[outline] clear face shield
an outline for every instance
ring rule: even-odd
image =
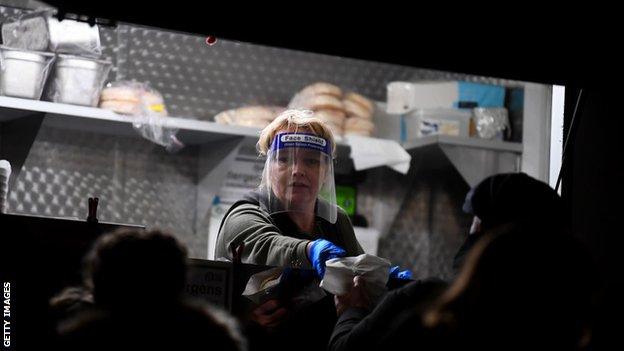
[[[282,212],[296,212],[313,214],[332,223],[336,223],[337,215],[333,161],[331,155],[332,146],[328,140],[310,133],[300,132],[284,132],[276,134],[270,149],[267,154],[261,187],[266,191],[268,203],[267,207],[272,214]]]

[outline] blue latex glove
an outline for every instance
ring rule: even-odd
[[[310,252],[310,260],[317,273],[320,278],[323,278],[325,271],[325,261],[335,258],[342,257],[346,255],[346,251],[343,249],[324,239],[317,239],[311,243]]]
[[[400,266],[394,266],[390,268],[390,273],[389,277],[392,278],[408,280],[412,278],[412,272],[409,270],[405,270],[401,271],[399,267]]]

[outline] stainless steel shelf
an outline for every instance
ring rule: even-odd
[[[89,107],[43,101],[0,96],[0,123],[6,122],[35,114],[43,114],[45,118],[43,123],[48,126],[67,129],[94,132],[115,135],[141,137],[134,129],[132,125],[137,119],[136,117],[118,114],[109,110],[93,107]],[[235,137],[258,137],[261,129],[255,128],[220,124],[215,122],[197,120],[191,117],[167,117],[162,119],[162,126],[166,128],[178,129],[177,138],[187,145],[203,144]],[[340,138],[336,138],[337,143],[340,149],[348,149],[348,145]]]
[[[0,96],[0,123],[24,120],[34,116],[36,120],[41,120],[41,124],[58,128],[140,138],[139,134],[133,127],[136,117],[123,115],[104,109],[57,103],[51,102]],[[473,163],[479,161],[472,154],[479,153],[478,157],[499,158],[504,154],[521,155],[523,147],[521,143],[516,143],[486,140],[474,138],[462,138],[440,135],[436,135],[415,139],[401,145],[409,152],[414,152],[423,146],[437,145],[451,158],[460,172],[464,173],[473,168],[468,162]],[[168,117],[160,119],[162,127],[178,130],[177,138],[186,145],[205,145],[228,140],[242,139],[246,137],[258,138],[260,129],[237,126],[224,125],[213,122],[196,120],[192,118]],[[343,138],[337,138],[338,150],[338,158],[343,159],[349,158],[350,148]],[[33,123],[27,125],[22,122],[24,132],[33,128]],[[26,152],[30,144],[24,143],[22,154]],[[473,178],[466,176],[467,180]]]
[[[36,114],[44,114],[44,124],[55,127],[69,129],[127,136],[141,137],[134,129],[132,125],[137,119],[131,116],[121,115],[109,110],[97,108],[9,97],[0,97],[0,122],[5,122]],[[178,129],[178,137],[184,144],[202,144],[234,137],[256,137],[260,134],[258,129],[245,127],[224,125],[213,122],[201,121],[190,118],[168,117],[162,119],[162,127]]]
[[[499,173],[516,172],[521,170],[520,163],[523,151],[523,144],[519,143],[488,140],[473,138],[464,138],[441,135],[435,135],[414,139],[402,145],[411,154],[422,152],[431,152],[435,154],[437,159],[450,161],[470,187],[474,186],[480,181],[488,176]]]
[[[421,147],[435,144],[444,145],[462,146],[464,147],[480,149],[484,149],[492,151],[509,152],[521,154],[523,150],[523,143],[507,142],[474,138],[464,138],[442,135],[431,135],[409,141],[403,144],[403,147],[408,151]]]
[[[7,122],[35,114],[44,115],[43,123],[48,126],[66,129],[101,133],[139,138],[140,136],[134,129],[132,125],[137,119],[136,117],[118,114],[112,111],[104,109],[43,101],[0,96],[0,123]],[[186,145],[198,145],[231,138],[250,137],[257,138],[261,130],[257,128],[219,124],[215,122],[197,120],[191,117],[167,117],[162,119],[162,126],[166,128],[178,129],[177,138]],[[349,148],[342,138],[336,138],[339,155],[348,155]]]

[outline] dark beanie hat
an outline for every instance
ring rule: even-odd
[[[560,196],[547,184],[529,176],[524,173],[504,173],[491,176],[483,180],[468,193],[463,207],[463,211],[477,216],[481,221],[481,225],[484,230],[490,229],[500,224],[509,222],[522,223],[537,223],[557,226],[562,224],[562,202]]]

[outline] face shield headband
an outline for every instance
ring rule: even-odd
[[[271,213],[284,212],[309,212],[314,211],[315,215],[323,218],[332,223],[336,222],[337,214],[333,165],[331,154],[332,144],[326,139],[310,133],[290,132],[283,132],[277,134],[274,138],[268,153],[262,182],[265,187],[268,200],[267,207]]]

